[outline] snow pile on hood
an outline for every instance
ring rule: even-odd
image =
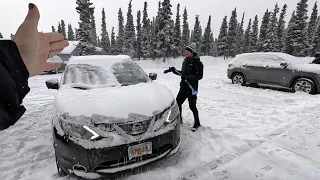
[[[58,92],[55,101],[56,109],[60,115],[61,114],[69,113],[70,116],[85,116],[90,117],[94,114],[96,114],[110,117],[123,118],[127,119],[129,114],[133,113],[151,117],[169,107],[172,103],[174,99],[173,94],[163,85],[154,82],[152,83],[143,83],[135,85],[122,87],[114,87],[85,90],[81,90],[66,86],[62,86]]]

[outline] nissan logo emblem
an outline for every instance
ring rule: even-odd
[[[140,123],[135,123],[134,125],[133,123],[132,130],[132,134],[139,134],[143,132],[144,128],[142,124]]]

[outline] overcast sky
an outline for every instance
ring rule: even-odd
[[[245,12],[245,21],[247,25],[249,18],[253,18],[257,14],[260,22],[263,15],[267,8],[272,11],[276,2],[278,2],[281,10],[284,4],[288,4],[287,21],[288,21],[299,0],[170,0],[173,6],[172,10],[174,14],[173,17],[175,20],[176,8],[179,2],[181,6],[181,15],[185,6],[187,7],[189,18],[189,25],[192,30],[194,26],[194,18],[196,14],[200,15],[200,19],[203,30],[205,27],[210,14],[212,17],[212,28],[214,29],[215,37],[217,37],[223,17],[226,15],[228,16],[228,22],[231,15],[231,12],[236,6],[238,14],[238,20],[241,21],[242,13]],[[77,28],[79,17],[75,9],[76,5],[76,0],[0,0],[0,31],[4,36],[6,38],[10,37],[11,32],[13,34],[24,19],[28,9],[28,3],[32,2],[39,6],[41,17],[39,25],[39,30],[44,32],[51,31],[52,24],[56,27],[61,19],[64,19],[66,23],[71,23],[73,27]],[[117,30],[117,13],[119,8],[122,8],[126,20],[126,14],[129,0],[91,0],[94,3],[98,35],[100,34],[101,14],[102,8],[105,8],[107,19],[107,26],[109,34],[111,34],[111,28],[114,26]],[[148,0],[149,7],[148,8],[149,17],[156,16],[158,5],[158,0]],[[143,5],[145,0],[133,0],[133,11],[135,20],[136,22],[136,14],[138,10],[143,10]],[[308,15],[310,16],[313,7],[316,0],[309,0],[309,10]]]

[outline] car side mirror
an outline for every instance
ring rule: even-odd
[[[284,62],[285,63],[280,63],[280,66],[285,67],[289,66],[288,65],[288,63]]]
[[[155,80],[157,79],[157,74],[155,73],[149,73],[149,75],[150,79],[154,81]]]
[[[57,79],[51,79],[49,80],[48,80],[45,82],[48,89],[59,89],[60,83],[59,85],[59,80]]]

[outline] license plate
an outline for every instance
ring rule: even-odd
[[[128,152],[129,160],[134,159],[132,158],[138,157],[149,154],[152,154],[152,144],[151,142],[147,142],[145,143],[136,145],[132,146],[131,145],[128,149]]]

